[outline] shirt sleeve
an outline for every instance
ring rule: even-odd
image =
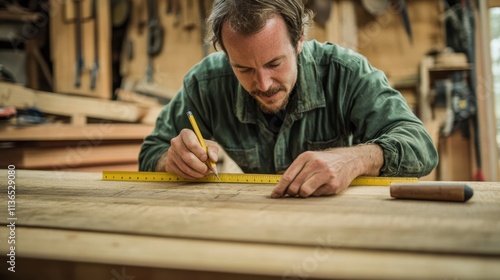
[[[359,143],[376,143],[382,147],[384,154],[384,164],[381,170],[381,176],[403,176],[420,177],[429,174],[436,166],[438,162],[438,154],[431,138],[423,124],[410,109],[401,93],[390,87],[383,72],[372,67],[366,59],[359,59],[356,64],[360,67],[353,67],[349,78],[350,82],[349,92],[350,100],[349,104],[351,113],[350,120],[354,128],[353,139]]]
[[[213,129],[221,120],[221,118],[227,118],[223,110],[227,110],[228,104],[232,104],[230,97],[220,98],[220,92],[229,92],[232,85],[237,85],[231,69],[224,54],[219,52],[210,55],[194,66],[185,76],[183,80],[183,85],[178,92],[162,110],[157,119],[154,129],[151,134],[144,139],[139,155],[139,170],[144,171],[154,171],[158,161],[163,154],[170,148],[172,139],[180,134],[182,129],[188,128],[193,129],[186,114],[188,110],[192,111],[196,118],[200,131],[205,139],[213,139]],[[213,118],[215,112],[219,112],[218,118]]]
[[[184,86],[176,95],[161,111],[156,121],[154,129],[151,134],[144,139],[139,155],[139,171],[155,171],[156,165],[161,156],[170,148],[171,140],[178,135],[183,128],[189,128],[190,126],[186,113],[189,107],[189,100],[183,97],[185,94]]]

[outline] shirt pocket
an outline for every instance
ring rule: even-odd
[[[258,150],[256,147],[248,149],[238,149],[224,148],[227,153],[245,173],[252,173],[258,170],[260,166]]]
[[[316,141],[306,140],[306,149],[309,151],[319,151],[328,149],[333,148],[346,146],[346,144],[344,140],[340,137],[336,137],[336,138],[330,140],[324,141]]]

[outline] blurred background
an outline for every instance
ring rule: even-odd
[[[187,71],[202,58],[215,50],[204,42],[205,28],[204,20],[210,11],[214,0],[36,0],[14,1],[0,0],[0,169],[12,164],[21,169],[91,171],[114,170],[137,170],[137,157],[143,138],[151,132],[158,112],[177,92]],[[392,85],[401,92],[414,112],[424,123],[439,150],[441,164],[424,180],[481,181],[499,181],[500,109],[500,0],[308,0],[305,5],[316,13],[314,24],[309,31],[308,39],[331,42],[355,50],[368,58],[372,65],[384,71]],[[230,158],[221,154],[221,172],[239,172]]]

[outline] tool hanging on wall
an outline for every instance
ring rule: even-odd
[[[482,170],[479,123],[478,116],[476,110],[477,99],[476,88],[477,87],[475,61],[475,19],[472,4],[470,0],[445,0],[445,22],[447,38],[447,45],[457,52],[461,52],[467,54],[467,60],[471,67],[470,74],[468,78],[468,90],[470,93],[468,108],[472,110],[471,113],[472,128],[474,133],[474,146],[476,161],[476,172],[472,178],[477,181],[484,181],[485,177]],[[462,122],[463,126],[463,133],[468,133],[469,127],[467,122]]]
[[[207,15],[206,10],[207,10],[205,5],[207,1],[205,0],[198,0],[199,11],[200,27],[201,39],[202,53],[203,57],[207,56],[209,53],[209,46],[205,41],[206,31],[206,27],[205,22]]]
[[[411,25],[407,9],[406,0],[399,0],[399,5],[402,19],[404,24],[405,30],[409,40],[410,44],[413,45],[413,37],[412,32]]]
[[[112,25],[113,29],[118,29],[123,28],[129,23],[132,7],[131,8],[132,5],[131,0],[111,0],[111,17]]]
[[[156,56],[161,52],[163,45],[164,36],[164,32],[159,20],[157,12],[157,4],[156,0],[148,0],[147,6],[148,12],[148,17],[149,19],[148,23],[147,48],[148,62],[146,72],[146,79],[148,83],[152,83],[154,74],[153,59]]]
[[[180,0],[167,0],[166,7],[166,14],[173,14],[175,19],[174,18],[174,22],[173,26],[177,28],[180,24],[181,19],[182,15],[182,5]]]
[[[112,75],[112,84],[113,92],[112,99],[114,100],[117,98],[116,89],[120,88],[122,84],[123,71],[122,69],[123,57],[129,61],[132,60],[134,52],[134,42],[127,38],[127,32],[131,18],[131,14],[133,9],[132,4],[132,0],[111,0],[111,18],[112,26],[111,49],[111,53],[116,55],[111,55]]]
[[[452,105],[453,111],[455,115],[455,121],[460,122],[467,121],[470,117],[474,115],[476,110],[474,106],[470,90],[467,82],[465,74],[461,71],[457,71],[453,73],[452,101]]]
[[[183,16],[182,14],[183,24],[183,28],[186,30],[190,31],[196,28],[196,23],[198,19],[195,15],[196,10],[195,9],[195,5],[194,0],[186,0],[182,2],[184,6],[182,8]]]
[[[94,20],[94,63],[91,70],[91,74],[90,89],[93,90],[96,88],[96,84],[97,76],[99,69],[99,32],[98,33],[99,28],[98,26],[99,24],[97,10],[97,0],[92,0],[92,12]]]
[[[441,128],[440,132],[442,137],[447,137],[453,132],[455,121],[455,114],[453,110],[453,106],[452,91],[453,85],[451,79],[436,80],[434,89],[435,95],[433,105],[434,108],[445,108],[445,117],[444,124]]]
[[[146,2],[140,1],[138,4],[137,10],[134,14],[138,15],[137,26],[138,34],[141,35],[143,34],[143,31],[146,26],[148,14],[144,12],[145,7],[144,9],[145,4],[147,6],[149,2],[149,0]]]
[[[12,83],[16,83],[15,77],[14,76],[10,70],[6,68],[3,64],[0,63],[0,81],[10,82]]]
[[[480,144],[480,135],[478,114],[476,110],[477,106],[477,95],[476,90],[477,86],[476,75],[476,69],[475,34],[475,20],[471,0],[463,0],[461,1],[463,29],[466,35],[466,52],[468,60],[471,65],[471,71],[469,77],[469,90],[471,94],[471,103],[473,107],[472,120],[472,124],[474,132],[474,146],[476,158],[476,172],[473,177],[473,180],[478,181],[485,181],[485,176],[482,169],[481,151]]]
[[[68,19],[67,2],[70,0],[65,0],[62,5],[62,11],[63,22],[67,24],[75,24],[75,59],[74,82],[74,86],[78,89],[81,85],[81,75],[84,70],[85,66],[85,62],[82,45],[83,43],[83,32],[82,28],[84,23],[90,20],[94,19],[93,15],[86,17],[83,16],[83,0],[72,0],[74,19]]]
[[[390,6],[390,0],[361,0],[361,2],[364,8],[371,14],[375,17],[379,16],[383,14],[389,10]]]
[[[306,7],[310,9],[314,12],[315,16],[314,17],[315,22],[319,24],[320,26],[325,27],[325,26],[329,19],[330,18],[332,2],[334,2],[330,0],[312,0],[314,1],[309,1],[306,3]]]
[[[404,25],[405,31],[408,37],[410,44],[414,45],[413,44],[413,37],[410,19],[409,18],[406,2],[406,0],[362,0],[362,4],[365,9],[371,14],[376,17],[381,15],[388,11],[390,4],[397,11],[401,13],[401,17]]]
[[[81,75],[83,71],[84,67],[84,62],[82,50],[82,43],[83,39],[82,32],[82,27],[81,0],[73,0],[74,4],[75,18],[75,52],[76,56],[75,59],[76,62],[75,67],[75,87],[79,88],[81,84]]]

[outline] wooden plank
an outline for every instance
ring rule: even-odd
[[[88,124],[82,126],[78,126],[63,124],[51,124],[25,127],[7,126],[0,126],[0,141],[51,141],[86,140],[94,142],[105,140],[141,140],[153,130],[153,125],[137,124],[126,124],[106,122],[100,123]]]
[[[148,108],[147,113],[146,115],[141,118],[141,123],[150,125],[154,125],[156,122],[160,113],[163,109],[163,107],[157,106],[152,106]]]
[[[500,7],[500,0],[487,0],[488,6],[489,8],[496,7]]]
[[[438,167],[440,180],[449,181],[465,181],[472,180],[472,175],[474,160],[472,153],[471,139],[465,138],[460,130],[457,130],[447,137],[440,139],[439,148],[440,161]]]
[[[497,217],[500,210],[500,190],[495,183],[471,183],[475,192],[474,197],[467,203],[448,203],[396,200],[390,199],[388,187],[351,187],[339,196],[304,199],[271,199],[269,195],[274,185],[218,184],[174,184],[101,181],[99,173],[31,172],[20,170],[17,174],[16,184],[22,186],[16,199],[25,206],[18,209],[19,225],[142,235],[240,242],[252,242],[274,244],[292,244],[306,246],[315,246],[318,238],[323,238],[325,246],[334,248],[403,251],[451,254],[500,255],[500,222]],[[0,198],[0,204],[6,204],[6,196]],[[0,221],[5,221],[5,213],[0,213]],[[6,182],[0,182],[5,187]]]
[[[121,89],[117,89],[115,92],[116,96],[117,96],[117,100],[136,103],[139,104],[150,106],[161,106],[158,101],[157,98],[151,97],[133,92]]]
[[[356,24],[357,20],[355,11],[355,7],[358,2],[350,1],[340,1],[339,3],[340,7],[341,19],[342,24],[341,25],[342,38],[341,45],[347,48],[357,51],[358,49],[358,40],[357,35],[358,28]]]
[[[16,260],[16,267],[29,267],[29,269],[16,269],[15,274],[10,272],[3,275],[0,270],[0,276],[2,280],[35,279],[68,280],[68,275],[72,275],[72,280],[84,280],[88,279],[99,280],[131,280],[139,278],[141,280],[157,280],[161,279],[176,280],[194,279],[213,280],[271,280],[282,279],[275,276],[253,275],[234,273],[211,271],[188,270],[173,268],[157,268],[119,265],[104,263],[100,264],[85,262],[69,262],[66,260],[55,260],[22,258]],[[8,259],[0,257],[0,262]]]
[[[484,172],[485,180],[490,181],[496,181],[500,180],[500,175],[499,152],[497,140],[498,131],[497,130],[497,120],[495,110],[495,99],[494,80],[492,70],[491,49],[490,45],[491,37],[490,17],[489,12],[483,0],[479,4],[479,11],[475,10],[474,17],[479,20],[475,20],[475,38],[476,64],[475,70],[476,77],[477,115],[479,130],[479,135],[482,171]],[[493,4],[500,8],[500,1],[490,1],[489,4]]]
[[[87,117],[85,115],[81,114],[73,114],[72,116],[71,114],[70,124],[76,126],[80,126],[85,125],[87,121]]]
[[[426,130],[431,137],[433,142],[437,151],[439,149],[440,133],[441,128],[446,120],[446,108],[436,108],[434,111],[435,115],[434,119],[424,123]],[[431,173],[419,179],[421,181],[439,181],[438,175],[440,167],[435,167]],[[440,161],[444,160],[440,156]],[[444,163],[439,163],[442,165]]]
[[[427,123],[433,121],[431,102],[431,98],[430,94],[431,90],[431,81],[429,73],[429,69],[433,66],[434,62],[433,58],[429,56],[424,56],[421,61],[419,67],[420,77],[420,81],[418,97],[418,116],[422,122]]]
[[[37,22],[41,20],[43,21],[41,13],[32,12],[28,12],[24,10],[19,9],[15,9],[18,7],[14,7],[6,6],[7,9],[3,8],[0,12],[0,18],[4,21],[13,21],[21,23],[28,23]]]
[[[325,34],[324,36],[318,36],[316,30],[311,38],[321,41],[328,41],[356,51],[357,50],[358,32],[356,8],[357,2],[341,0],[342,1],[333,1],[330,11],[331,15],[324,28]],[[317,29],[322,29],[321,26],[315,25],[312,29],[313,31]]]
[[[75,143],[60,144],[56,147],[15,147],[7,149],[2,149],[2,158],[0,158],[0,165],[5,166],[13,163],[17,168],[32,169],[50,169],[54,170],[65,169],[69,169],[81,166],[98,165],[122,163],[137,163],[141,142],[108,145],[106,143],[83,140]]]
[[[59,167],[56,169],[59,171],[64,171],[87,172],[102,172],[102,170],[117,171],[137,171],[139,170],[139,166],[137,161],[133,161],[135,162],[126,163],[128,162],[120,163],[104,163],[100,165],[84,166],[75,166],[69,167],[71,166],[63,167],[65,166]]]
[[[313,33],[311,37],[309,37],[317,40],[321,42],[325,41],[329,41],[329,42],[338,44],[342,41],[340,29],[341,25],[340,5],[340,1],[333,1],[331,5],[330,16],[329,20],[326,22],[324,30],[325,36],[317,36]],[[317,29],[321,29],[321,26],[316,25],[311,28],[313,31]]]
[[[86,271],[89,271],[89,263],[106,265],[107,273],[92,275],[92,279],[110,279],[110,270],[126,267],[127,275],[140,277],[145,280],[164,279],[199,279],[197,278],[170,278],[153,276],[165,275],[152,268],[169,268],[195,271],[192,275],[186,272],[183,276],[196,275],[196,271],[220,272],[261,276],[274,276],[280,279],[354,279],[368,278],[387,279],[402,279],[410,276],[417,279],[431,278],[443,279],[456,278],[489,278],[500,274],[497,258],[473,256],[455,256],[367,250],[350,250],[331,248],[324,245],[321,239],[317,239],[313,246],[295,246],[255,243],[242,243],[206,240],[184,239],[90,232],[83,232],[36,228],[17,227],[19,246],[16,253],[21,256],[20,263],[27,258],[49,260],[51,265],[29,270],[23,268],[19,275],[27,275],[26,279],[38,278],[50,272],[56,260],[87,263]],[[4,257],[7,252],[6,243],[0,243],[0,251]],[[7,236],[9,230],[3,226],[0,230],[1,236]],[[247,279],[246,277],[231,275],[235,279]],[[145,270],[137,267],[150,268]]]
[[[84,192],[73,193],[93,202],[86,202],[67,196],[56,195],[49,200],[32,196],[24,197],[23,204],[31,206],[18,209],[18,214],[22,219],[19,225],[134,234],[143,235],[245,242],[303,245],[314,246],[315,239],[328,236],[324,243],[332,248],[408,251],[487,255],[500,255],[500,226],[495,219],[481,219],[475,214],[475,220],[457,217],[446,219],[435,218],[429,219],[431,213],[424,211],[429,205],[409,208],[413,211],[427,212],[427,217],[409,217],[408,213],[390,216],[389,212],[367,215],[356,212],[348,215],[349,207],[341,207],[337,213],[322,214],[315,208],[296,214],[289,211],[291,205],[269,204],[246,202],[244,207],[249,209],[228,207],[226,203],[207,203],[204,197],[194,197],[188,202],[175,203],[173,199],[166,198],[157,191],[157,195],[165,199],[150,204],[148,199],[120,199],[96,196],[89,196]],[[345,200],[345,203],[360,204],[360,200]],[[185,196],[173,194],[170,196],[182,200]],[[258,210],[254,206],[268,207],[268,210]],[[400,210],[404,204],[390,210]],[[461,238],[450,238],[451,233]],[[216,194],[226,200],[228,196]],[[324,205],[320,205],[330,211],[334,211]],[[463,221],[465,225],[454,225]],[[62,191],[54,186],[54,191]],[[128,189],[120,192],[128,194]],[[126,221],[117,217],[127,217]],[[437,211],[444,210],[438,207]]]
[[[93,98],[73,96],[55,93],[31,90],[20,85],[16,85],[0,82],[0,105],[7,106],[14,106],[21,109],[26,109],[32,107],[37,107],[41,112],[52,114],[66,116],[72,116],[76,114],[80,114],[89,117],[110,120],[130,122],[139,122],[143,116],[147,114],[147,109],[136,104],[118,101],[104,100]]]

